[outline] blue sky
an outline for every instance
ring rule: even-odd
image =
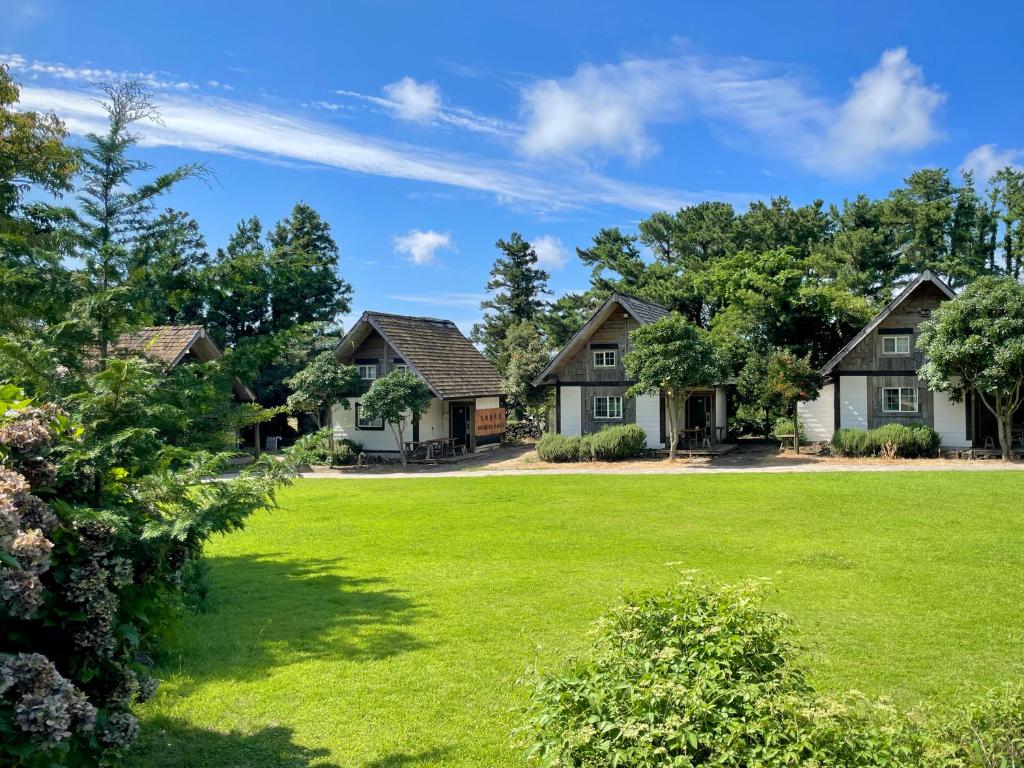
[[[1021,3],[615,3],[221,3],[211,2],[115,3],[0,0],[0,55],[23,85],[24,107],[55,109],[78,134],[98,125],[88,83],[133,73],[156,90],[165,125],[144,126],[146,158],[160,169],[197,159],[210,163],[218,183],[182,185],[166,202],[196,215],[212,248],[222,244],[239,219],[257,214],[269,225],[302,199],[326,216],[342,249],[341,273],[355,286],[354,312],[371,309],[449,317],[467,328],[475,318],[497,239],[517,230],[538,244],[556,294],[587,287],[587,274],[574,255],[602,225],[631,229],[649,213],[708,198],[737,203],[782,193],[800,204],[820,197],[831,203],[860,192],[882,195],[918,166],[973,167],[982,175],[1004,164],[1024,164],[1024,61],[1017,52],[1024,14]]]

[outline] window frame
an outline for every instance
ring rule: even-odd
[[[593,416],[594,420],[610,421],[623,419],[624,406],[623,402],[624,398],[620,395],[613,395],[609,396],[593,396]],[[605,415],[599,415],[598,408],[598,401],[604,401]],[[612,415],[611,402],[617,401],[617,415]]]
[[[920,413],[920,400],[918,387],[908,386],[898,386],[896,387],[882,387],[882,412],[896,414],[916,414]],[[888,407],[888,398],[886,394],[890,392],[897,392],[896,400],[898,404],[898,409],[893,409]],[[903,395],[908,392],[913,392],[913,409],[905,408],[904,405],[909,404],[909,400],[905,400]]]
[[[371,383],[377,379],[378,367],[378,363],[357,363],[356,367],[362,382],[367,383]],[[363,375],[363,369],[372,369],[372,377],[367,377]]]
[[[908,356],[912,354],[911,334],[886,334],[881,336],[882,342],[882,354],[885,356]],[[902,339],[906,341],[906,351],[899,351],[899,343]],[[893,339],[893,351],[886,351],[886,342]]]
[[[617,349],[597,349],[592,351],[593,368],[613,368],[617,366]],[[606,356],[610,356],[611,360],[610,364],[606,362],[598,362],[599,358],[606,360]]]
[[[354,406],[355,410],[355,429],[359,431],[383,431],[384,427],[383,418],[376,420],[376,422],[379,422],[379,427],[372,422],[369,422],[365,425],[361,423],[361,417],[360,413],[361,403],[357,402]]]

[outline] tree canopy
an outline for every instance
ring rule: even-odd
[[[429,388],[416,374],[406,370],[396,370],[374,381],[367,392],[360,398],[360,407],[363,417],[369,420],[380,419],[392,429],[403,464],[407,463],[407,453],[405,444],[404,433],[407,421],[417,422],[428,407],[433,396]]]

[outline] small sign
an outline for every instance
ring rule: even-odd
[[[475,413],[475,434],[479,437],[501,434],[506,431],[506,412],[504,408],[491,408],[489,409],[477,409]]]

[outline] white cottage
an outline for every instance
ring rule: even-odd
[[[378,378],[398,369],[406,369],[416,374],[427,384],[434,396],[426,413],[416,422],[410,421],[405,431],[406,439],[417,443],[449,437],[470,453],[485,444],[499,442],[504,429],[505,413],[501,399],[501,378],[497,371],[450,320],[408,316],[366,311],[333,351],[339,362],[356,366],[367,389]],[[349,398],[347,409],[340,403],[332,407],[335,438],[350,438],[372,454],[398,453],[398,449],[391,429],[379,421],[366,420],[360,412],[360,397]]]

